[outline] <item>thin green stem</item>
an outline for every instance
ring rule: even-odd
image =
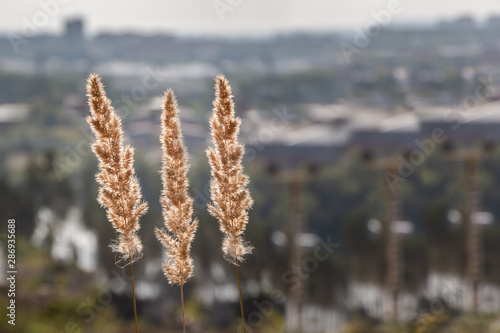
[[[137,313],[136,302],[135,293],[134,280],[133,263],[132,258],[133,257],[129,256],[130,262],[131,279],[132,289],[133,300],[134,310],[135,328],[136,333],[138,333]]]
[[[183,327],[183,331],[184,333],[186,332],[185,323],[185,316],[184,303],[183,288],[183,284],[182,282],[180,287],[181,295],[181,303],[182,309]]]
[[[235,258],[236,273],[237,277],[238,284],[240,299],[240,303],[242,319],[243,327],[243,332],[246,333],[245,320],[243,304],[243,301],[241,287],[239,273],[239,269],[238,264],[236,256]]]

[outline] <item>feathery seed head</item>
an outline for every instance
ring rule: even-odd
[[[188,193],[188,182],[187,173],[189,168],[187,151],[184,145],[181,130],[178,106],[173,91],[169,89],[164,96],[161,120],[161,134],[160,141],[162,145],[162,169],[161,173],[163,188],[160,200],[165,224],[166,232],[156,228],[155,232],[158,239],[167,249],[167,262],[163,264],[163,271],[170,284],[184,284],[192,275],[194,267],[192,258],[190,257],[191,245],[198,226],[198,221],[192,219],[193,209],[193,200]]]
[[[86,118],[97,139],[92,145],[92,149],[98,160],[100,170],[96,175],[96,179],[100,185],[98,197],[98,202],[106,209],[108,218],[114,228],[118,233],[118,239],[111,246],[112,250],[121,254],[121,259],[126,260],[130,258],[134,261],[142,255],[142,244],[136,233],[139,228],[139,219],[148,209],[147,203],[142,200],[141,188],[133,167],[134,157],[134,151],[132,147],[123,145],[123,131],[120,119],[111,105],[111,101],[107,97],[99,75],[91,74],[87,82],[87,90],[91,115]]]
[[[214,108],[210,122],[213,146],[207,150],[207,154],[211,168],[211,178],[210,186],[212,203],[208,205],[208,212],[219,220],[220,229],[225,235],[222,247],[225,258],[234,264],[243,261],[245,255],[251,253],[252,248],[242,237],[248,221],[248,211],[254,203],[247,187],[249,180],[247,175],[243,173],[242,159],[245,148],[237,141],[241,119],[235,116],[232,91],[226,78],[222,75],[218,75],[216,79],[215,90],[216,97],[213,103]]]

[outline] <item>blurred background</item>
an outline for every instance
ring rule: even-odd
[[[165,255],[152,230],[163,225],[160,207],[160,123],[161,93],[172,86],[180,102],[183,133],[191,157],[190,188],[200,226],[193,245],[195,275],[185,287],[188,332],[242,332],[234,267],[223,260],[218,222],[205,211],[209,196],[209,166],[204,150],[210,145],[208,120],[211,114],[215,74],[224,73],[232,84],[237,114],[242,118],[241,139],[247,148],[244,163],[255,202],[245,236],[256,249],[240,268],[248,332],[474,332],[500,332],[500,148],[500,4],[496,1],[358,1],[348,4],[323,1],[261,1],[227,0],[175,2],[150,0],[141,2],[44,0],[30,3],[6,2],[0,15],[0,261],[0,300],[7,305],[7,219],[17,219],[17,326],[7,325],[5,305],[1,305],[1,332],[134,332],[129,270],[117,266],[109,245],[116,235],[97,201],[96,160],[89,146],[94,139],[87,123],[86,78],[91,71],[102,75],[110,99],[124,122],[126,141],[136,148],[135,166],[150,211],[141,219],[140,235],[145,246],[144,257],[134,265],[140,332],[179,332],[182,326],[179,288],[169,286],[160,269]]]

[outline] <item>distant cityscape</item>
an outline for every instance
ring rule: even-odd
[[[171,64],[197,64],[197,68],[186,68],[171,74],[179,76],[209,76],[215,71],[243,71],[257,73],[283,73],[324,68],[341,68],[368,58],[390,61],[396,60],[410,62],[416,58],[437,56],[467,65],[468,61],[493,60],[498,54],[497,33],[500,29],[500,16],[492,16],[482,23],[469,16],[464,16],[451,21],[442,21],[432,25],[385,25],[374,20],[369,28],[374,31],[367,31],[360,28],[328,33],[298,33],[280,34],[263,38],[184,37],[170,34],[99,33],[91,37],[85,32],[85,19],[70,19],[64,22],[63,34],[42,34],[28,35],[21,31],[0,34],[0,70],[25,73],[64,72],[84,71],[91,69],[106,69],[106,74],[123,76],[134,75],[135,65],[148,62],[167,67]]]
[[[63,35],[38,35],[28,38],[10,34],[0,38],[0,72],[27,75],[62,75],[95,72],[112,78],[114,86],[121,92],[132,92],[139,77],[168,84],[174,82],[186,98],[203,98],[210,95],[210,79],[220,71],[235,77],[237,89],[243,89],[252,81],[252,89],[239,98],[241,114],[249,117],[246,136],[249,145],[258,140],[258,129],[266,126],[273,116],[272,109],[285,107],[296,116],[279,135],[265,139],[266,149],[258,149],[259,154],[300,160],[303,156],[296,151],[304,145],[303,153],[329,160],[334,159],[335,153],[321,154],[309,146],[317,146],[319,150],[348,147],[354,144],[387,151],[413,145],[416,138],[430,134],[426,128],[453,126],[464,110],[477,106],[494,111],[497,104],[480,106],[499,99],[500,69],[500,16],[493,16],[480,25],[471,17],[466,16],[432,26],[412,27],[387,27],[374,36],[360,31],[336,33],[279,35],[262,39],[199,38],[170,35],[118,34],[101,33],[90,38],[86,37],[84,19],[66,20]],[[144,104],[141,98],[132,117],[126,121],[134,124],[129,133],[146,146],[157,144],[149,129],[157,125],[157,119],[147,114],[158,109],[159,101],[154,100]],[[482,138],[487,131],[488,140],[500,139],[485,128],[499,121],[494,113],[489,113],[482,119],[478,116],[461,119],[466,124],[448,134],[457,140],[468,141]],[[201,148],[208,133],[200,123],[206,121],[196,108],[185,114],[193,125],[186,132],[188,143]],[[65,108],[75,109],[77,114],[86,114],[85,96],[69,96],[64,103]],[[2,120],[4,128],[9,121],[24,116],[18,112],[5,112]],[[162,91],[155,85],[147,99]],[[127,109],[125,103],[118,102],[118,109]],[[6,95],[0,103],[10,102]]]

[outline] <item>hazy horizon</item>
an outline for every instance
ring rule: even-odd
[[[124,6],[122,2],[115,0],[102,1],[48,0],[30,3],[18,3],[11,0],[7,2],[7,9],[0,22],[0,33],[23,31],[23,27],[30,23],[35,25],[38,33],[56,33],[62,31],[66,18],[80,17],[85,19],[87,33],[116,32],[167,33],[181,35],[225,35],[229,36],[246,35],[270,35],[279,33],[347,30],[362,27],[374,21],[373,12],[387,11],[391,5],[389,1],[380,1],[360,0],[350,3],[337,4],[322,0],[298,1],[277,0],[270,3],[264,0],[218,0],[212,1],[192,0],[183,2],[148,0],[138,3],[132,2]],[[389,18],[390,24],[428,24],[444,20],[451,20],[463,15],[470,15],[479,20],[483,20],[492,15],[500,14],[500,1],[484,0],[480,4],[470,0],[458,2],[450,0],[443,0],[438,3],[428,0],[416,1],[408,0],[392,0],[398,11]]]

